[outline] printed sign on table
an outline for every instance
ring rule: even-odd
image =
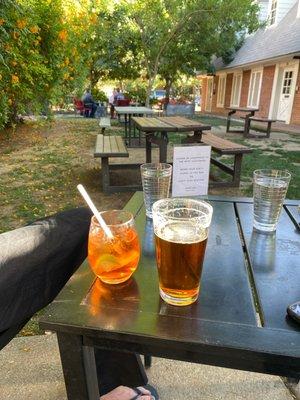
[[[173,163],[173,172],[172,195],[173,197],[206,195],[208,191],[209,174],[210,162],[211,146],[201,145],[190,145],[186,146],[174,146]]]

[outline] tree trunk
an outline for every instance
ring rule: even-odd
[[[100,73],[96,71],[92,70],[90,72],[90,88],[91,90],[95,87],[97,83],[100,78]]]
[[[154,80],[153,77],[150,76],[148,82],[147,90],[146,95],[146,107],[150,107],[150,100],[151,92]]]
[[[168,104],[169,104],[170,97],[170,93],[173,82],[173,81],[170,77],[166,77],[165,80],[165,88],[166,92],[164,105],[164,109],[166,109]]]

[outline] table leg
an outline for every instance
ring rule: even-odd
[[[127,123],[128,121],[127,114],[124,114],[125,131],[125,138],[128,139],[128,128]],[[129,139],[129,146],[130,144],[130,137]]]
[[[146,133],[146,163],[151,163],[152,156],[151,153],[151,146],[150,135],[147,135]]]
[[[102,177],[102,189],[105,194],[107,192],[110,185],[109,166],[109,164],[108,157],[102,157],[101,161]]]
[[[232,110],[228,112],[227,121],[226,133],[230,132],[230,131],[231,115],[235,113],[236,111],[234,110]]]
[[[250,117],[254,115],[253,114],[252,111],[250,114],[246,114],[245,119],[244,131],[244,135],[243,135],[246,139],[249,135],[250,131],[250,124],[251,122]]]
[[[273,123],[269,121],[267,125],[267,130],[266,137],[269,138],[270,138],[271,128],[271,124]]]
[[[233,172],[233,177],[232,181],[233,183],[233,187],[239,187],[240,182],[240,178],[242,161],[243,154],[235,154]]]
[[[100,394],[99,396],[98,380],[97,376],[94,352],[94,348],[82,345],[82,336],[68,334],[59,332],[57,335],[61,360],[64,376],[68,400],[99,400]]]
[[[128,117],[128,133],[129,141],[129,145],[131,145],[131,114],[129,114]]]
[[[162,132],[164,133],[161,133],[161,139],[159,147],[159,161],[162,163],[166,163],[167,161],[167,152],[168,136],[166,132]]]
[[[194,135],[193,136],[194,140],[196,143],[200,143],[201,141],[203,132],[201,131],[194,131]]]

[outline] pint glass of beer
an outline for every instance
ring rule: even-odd
[[[211,205],[203,201],[184,198],[170,198],[160,200],[154,203],[153,208],[153,219],[156,249],[156,257],[158,270],[160,295],[164,301],[170,304],[180,306],[188,305],[196,301],[198,297],[203,263],[208,235],[208,231],[211,221],[213,209]]]

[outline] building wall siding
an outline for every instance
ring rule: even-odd
[[[201,111],[204,112],[205,112],[206,106],[206,101],[207,85],[207,78],[203,78],[202,80],[202,84],[201,99]]]
[[[216,110],[217,110],[217,98],[218,88],[219,80],[219,76],[214,76],[213,79],[213,87],[212,104],[212,112]]]
[[[271,65],[273,66],[268,66],[264,67],[263,72],[261,91],[260,95],[259,108],[258,106],[259,110],[255,115],[261,117],[267,118],[269,114],[270,104],[271,100],[272,90],[274,79],[275,69],[276,65]]]
[[[270,66],[265,66],[263,69],[263,73],[261,91],[260,95],[259,110],[255,115],[259,117],[268,118],[275,72],[275,65]],[[217,107],[217,98],[219,78],[218,76],[214,76],[214,89],[212,99],[212,113],[226,116],[229,112],[225,108],[230,106],[233,72],[226,75],[226,86],[224,108]],[[290,124],[300,124],[300,68],[299,69],[296,86],[299,88],[295,94]],[[247,107],[249,87],[251,74],[251,70],[247,70],[243,72],[243,77],[241,94],[240,107]],[[206,112],[206,101],[207,79],[203,77],[202,84],[202,98],[201,102],[202,112]],[[244,113],[236,113],[234,116],[244,115]]]
[[[225,100],[225,107],[229,107],[230,105],[231,95],[232,85],[233,77],[233,73],[228,73],[226,79],[226,83]],[[227,115],[228,112],[227,111],[223,109]]]
[[[245,70],[247,71],[243,71],[242,85],[240,103],[240,107],[247,107],[248,98],[249,86],[250,84],[251,70]]]
[[[298,89],[295,93],[292,111],[290,124],[300,124],[300,70],[299,68],[298,75],[298,76],[296,84],[296,89],[298,86]]]

